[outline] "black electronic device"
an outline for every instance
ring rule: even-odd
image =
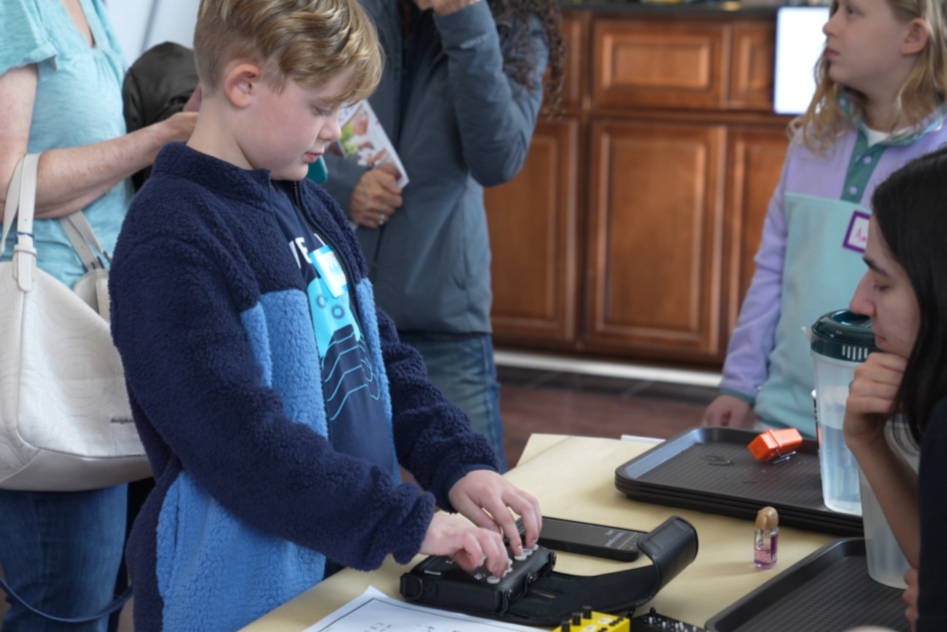
[[[651,608],[649,613],[631,619],[631,632],[706,632],[708,631],[704,628],[662,615],[656,612],[655,608]]]
[[[525,595],[532,584],[552,571],[555,563],[555,553],[538,546],[531,549],[524,549],[524,555],[516,557],[509,551],[511,566],[502,577],[495,576],[483,566],[468,574],[452,558],[445,556],[432,556],[420,563],[410,572],[403,575],[401,581],[401,593],[407,601],[424,600],[425,596],[430,597],[440,607],[464,611],[477,610],[498,613],[504,613],[511,603]]]
[[[537,543],[549,549],[626,562],[635,561],[639,555],[638,542],[647,532],[543,516],[542,529]],[[521,521],[517,520],[517,526],[521,534],[525,531]]]
[[[595,576],[577,576],[554,571],[555,553],[539,545],[513,561],[510,571],[502,577],[495,577],[484,569],[478,569],[477,577],[464,572],[450,558],[434,557],[425,559],[401,577],[401,595],[406,601],[524,625],[553,627],[586,611],[602,613],[628,611],[652,600],[657,592],[696,558],[698,547],[697,533],[691,524],[675,515],[639,539],[638,549],[654,563]]]

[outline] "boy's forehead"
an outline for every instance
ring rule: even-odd
[[[342,102],[350,91],[352,86],[351,70],[347,70],[336,74],[320,82],[312,84],[298,81],[295,82],[305,93],[307,97],[330,103],[338,103]]]

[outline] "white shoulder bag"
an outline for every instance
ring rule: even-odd
[[[32,233],[39,154],[26,156],[17,166],[7,194],[0,249],[4,249],[14,217],[18,216],[17,238],[12,261],[0,263],[0,485],[2,489],[44,491],[74,491],[101,488],[149,477],[150,467],[132,419],[120,358],[111,338],[108,322],[89,304],[94,299],[99,312],[108,313],[107,272],[101,264],[76,284],[89,303],[61,282],[36,267],[37,254]],[[76,224],[71,219],[63,225],[77,249],[76,232],[86,242],[101,250],[84,217]],[[95,257],[79,252],[87,269]]]

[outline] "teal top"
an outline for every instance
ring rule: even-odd
[[[36,64],[38,82],[29,136],[28,153],[38,153],[52,149],[77,147],[115,138],[126,134],[121,88],[126,64],[101,0],[79,0],[95,41],[94,47],[90,47],[86,38],[76,27],[60,0],[0,0],[0,76],[13,68]],[[84,272],[82,264],[57,219],[43,219],[35,222],[34,231],[39,267],[71,287]],[[83,209],[104,249],[109,253],[114,246],[133,190],[126,179]],[[10,259],[15,239],[12,235],[5,246],[3,260]]]

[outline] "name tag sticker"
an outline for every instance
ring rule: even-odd
[[[843,247],[863,254],[867,243],[870,215],[860,211],[854,211],[844,240]]]
[[[313,253],[315,261],[314,262],[320,275],[323,279],[334,297],[337,298],[345,291],[346,279],[344,272],[334,252],[327,246],[326,246]]]

